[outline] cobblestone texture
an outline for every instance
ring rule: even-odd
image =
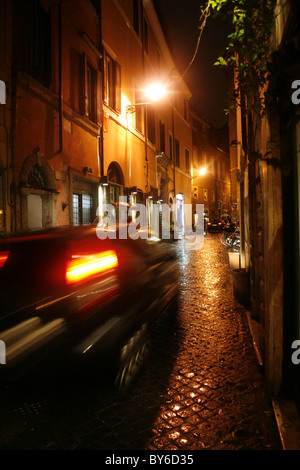
[[[206,238],[202,251],[186,251],[181,241],[167,248],[178,252],[180,270],[179,309],[177,316],[163,315],[153,334],[153,349],[147,365],[132,389],[125,394],[119,395],[112,388],[110,382],[79,377],[60,383],[41,384],[35,388],[1,388],[0,432],[1,438],[0,449],[75,449],[122,450],[237,450],[241,449],[258,450],[281,450],[281,445],[271,404],[265,392],[264,381],[254,351],[244,308],[234,300],[226,252],[216,236]]]

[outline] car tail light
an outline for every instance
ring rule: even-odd
[[[67,284],[73,284],[78,282],[83,281],[93,276],[117,267],[118,265],[118,260],[116,252],[113,250],[109,250],[107,251],[93,254],[83,255],[73,255],[71,260],[67,261],[66,276],[66,280]]]
[[[3,267],[7,259],[8,259],[9,251],[5,252],[0,252],[0,268]]]

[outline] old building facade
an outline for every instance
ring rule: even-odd
[[[11,231],[13,223],[11,211],[13,206],[13,196],[11,189],[13,184],[12,161],[11,140],[12,142],[12,111],[11,94],[12,56],[12,42],[11,38],[12,18],[12,10],[11,5],[6,2],[2,6],[2,10],[0,18],[0,72],[1,88],[0,111],[0,232]]]
[[[191,93],[175,67],[161,23],[157,2],[145,1],[104,1],[102,3],[102,25],[104,68],[104,121],[103,156],[104,182],[102,200],[106,202],[116,202],[119,195],[125,196],[132,202],[146,204],[150,210],[153,204],[177,204],[180,209],[180,221],[184,221],[183,206],[191,202],[191,163],[192,139],[189,121],[189,101]],[[154,84],[162,85],[165,89],[165,94],[158,101],[153,101],[147,95],[147,89]]]
[[[1,66],[1,80],[7,84],[7,104],[1,106],[1,225],[6,232],[45,228],[58,225],[74,225],[90,223],[94,220],[101,204],[118,202],[119,196],[151,206],[155,204],[178,204],[180,221],[184,221],[183,206],[191,202],[191,164],[192,138],[189,120],[189,103],[191,93],[175,66],[163,28],[157,3],[150,1],[101,1],[77,0],[71,1],[7,0],[1,20],[1,54],[4,59]],[[145,95],[145,89],[153,82],[162,84],[166,91],[165,96],[155,103]]]
[[[99,135],[102,122],[101,81],[99,67],[101,42],[99,12],[90,2],[73,1],[59,2],[49,2],[27,1],[29,2],[14,2],[12,36],[12,49],[13,71],[11,93],[12,104],[14,111],[12,148],[15,185],[15,230],[39,229],[59,225],[65,225],[91,222],[96,213],[99,175]]]
[[[206,219],[218,219],[225,214],[231,215],[230,168],[230,163],[228,147],[228,129],[225,125],[225,131],[224,138],[219,139],[220,131],[216,129],[204,118],[199,113],[195,108],[191,107],[190,114],[193,142],[192,167],[192,176],[193,204],[203,204]]]
[[[239,213],[241,229],[241,266],[249,272],[251,311],[251,318],[257,322],[259,334],[257,343],[261,351],[266,381],[270,394],[274,397],[286,396],[300,405],[299,365],[295,359],[297,354],[297,345],[300,339],[299,286],[299,102],[292,103],[292,84],[300,78],[299,27],[299,3],[294,1],[284,2],[278,0],[275,9],[275,22],[270,51],[271,75],[265,90],[267,101],[266,115],[261,119],[241,108],[229,117],[230,140],[233,144],[230,149],[232,184],[232,197],[236,199]]]

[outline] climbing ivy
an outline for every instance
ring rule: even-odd
[[[214,16],[218,16],[227,17],[231,21],[232,27],[230,34],[228,34],[226,48],[222,57],[219,57],[215,64],[225,68],[234,67],[236,74],[237,86],[229,100],[229,109],[241,105],[241,99],[246,96],[248,105],[256,113],[263,115],[265,108],[265,96],[262,92],[269,78],[270,43],[274,20],[276,0],[209,0],[208,4]]]

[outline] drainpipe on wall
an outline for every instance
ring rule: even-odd
[[[99,128],[99,132],[97,137],[98,149],[98,158],[99,174],[100,179],[104,174],[103,155],[103,127],[102,124]]]
[[[147,111],[147,105],[144,105],[144,123],[145,145],[145,154],[146,174],[147,174],[146,191],[148,196],[149,188],[149,168],[147,152],[147,145],[148,129],[148,125],[147,118],[148,120]],[[140,4],[141,6],[141,16],[142,44],[142,65],[143,73],[144,87],[145,85],[145,44],[144,23],[144,14],[143,3],[142,0]]]
[[[101,108],[101,123],[99,127],[99,136],[97,137],[98,143],[98,158],[99,166],[100,178],[104,176],[104,155],[103,150],[104,152],[103,135],[103,112],[104,78],[104,57],[102,41],[102,25],[101,4],[101,0],[99,0],[97,6],[97,10],[99,22],[99,47],[101,55],[100,62],[101,84],[101,98],[100,102]]]
[[[16,26],[15,22],[14,13],[12,13],[12,32],[13,30],[12,39],[12,57],[11,80],[11,91],[10,89],[11,97],[11,133],[10,137],[11,141],[11,167],[12,177],[10,187],[11,202],[13,209],[11,214],[10,227],[12,234],[17,230],[17,210],[16,206],[17,202],[17,195],[15,177],[15,168],[16,138],[15,140],[16,132],[16,112],[17,94],[18,72],[17,49],[17,35],[15,34]]]
[[[172,148],[173,166],[173,178],[174,188],[174,192],[175,204],[176,202],[176,198],[175,179],[175,138],[175,131],[174,112],[174,96],[172,93],[172,142],[173,150]]]

